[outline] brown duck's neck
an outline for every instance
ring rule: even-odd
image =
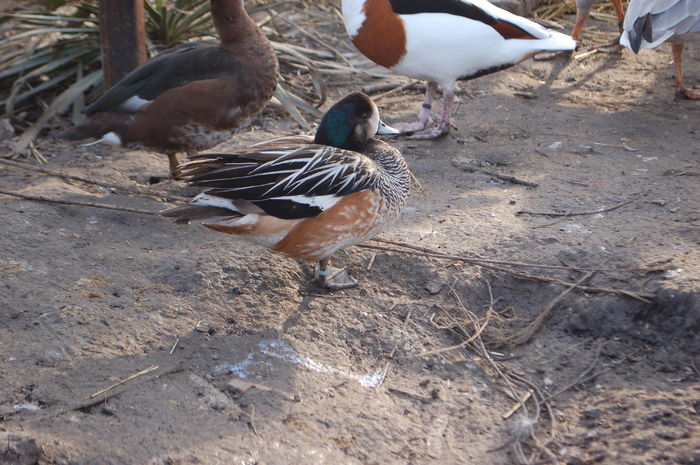
[[[251,27],[258,28],[248,15],[244,7],[243,0],[211,0],[211,14],[214,25],[224,45],[232,44],[250,36],[251,32]]]

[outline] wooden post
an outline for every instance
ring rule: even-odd
[[[146,61],[145,26],[143,0],[99,0],[100,30],[100,37],[102,53],[104,78],[104,89],[108,89],[122,78],[130,71]]]

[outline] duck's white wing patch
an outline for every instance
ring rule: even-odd
[[[127,113],[135,113],[144,106],[150,103],[152,100],[145,99],[135,95],[125,101],[121,103],[118,107],[119,111]]]
[[[333,195],[320,195],[316,196],[295,195],[291,196],[281,196],[272,198],[269,200],[285,200],[312,207],[317,207],[324,211],[335,205],[340,199],[340,197]]]
[[[122,142],[121,137],[117,133],[113,132],[108,132],[99,139],[90,143],[82,144],[84,147],[92,146],[99,143],[105,143],[109,145],[120,146]]]

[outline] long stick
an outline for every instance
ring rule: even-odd
[[[402,250],[365,244],[361,244],[356,247],[406,254],[425,257],[446,259],[460,261],[496,271],[501,272],[525,279],[538,281],[570,287],[574,284],[554,278],[530,274],[530,273],[515,271],[504,267],[487,264],[483,261],[479,261],[462,257],[436,253],[423,252],[412,250]],[[582,286],[578,286],[577,289],[587,292],[596,293],[603,293],[617,295],[623,295],[647,303],[651,303],[651,299],[657,298],[655,294],[618,289]]]
[[[580,212],[569,212],[565,213],[547,212],[519,211],[514,214],[517,215],[522,215],[524,214],[532,216],[539,216],[562,217],[579,216],[590,215],[609,212],[617,209],[627,205],[635,201],[635,198],[618,204],[610,208],[592,211]]]
[[[133,374],[128,377],[113,384],[90,395],[84,398],[84,400],[92,399],[113,389],[121,385],[138,377],[149,373],[158,369],[160,367],[157,365],[152,365],[152,366]]]
[[[102,204],[88,202],[72,201],[48,198],[40,196],[36,196],[17,192],[0,189],[0,194],[17,197],[33,201],[58,204],[68,205],[83,206],[95,208],[106,209],[129,212],[155,216],[159,216],[159,212],[126,207],[120,207]]]
[[[544,324],[550,317],[557,306],[567,295],[594,275],[596,271],[590,271],[575,283],[564,291],[549,303],[531,323],[514,335],[504,340],[501,344],[512,347],[524,344],[528,342],[536,332],[540,330]]]
[[[149,190],[141,189],[136,189],[124,186],[103,182],[99,182],[92,179],[51,170],[50,169],[34,166],[29,164],[0,158],[0,164],[4,164],[10,166],[26,170],[38,172],[49,175],[79,181],[85,183],[91,184],[106,188],[120,190],[125,192],[156,197],[166,200],[173,201],[186,201],[191,200],[184,197],[176,196],[166,195]]]

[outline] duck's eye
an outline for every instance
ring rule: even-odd
[[[370,118],[370,114],[362,114],[361,117],[364,120],[366,120]]]

